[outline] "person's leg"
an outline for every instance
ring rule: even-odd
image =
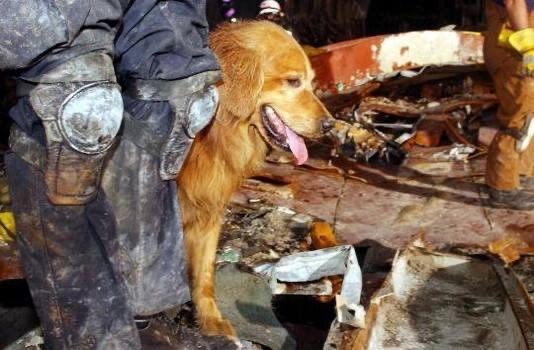
[[[109,250],[114,250],[115,230],[114,217],[104,195],[100,193],[95,200],[84,206],[58,206],[51,204],[46,195],[43,173],[13,152],[6,154],[6,162],[11,195],[17,226],[17,240],[26,276],[42,327],[47,348],[54,349],[140,349],[139,339],[131,313],[124,297],[123,288],[108,259]]]
[[[529,203],[534,205],[534,198],[528,199],[529,194],[520,192],[520,175],[526,172],[531,165],[533,159],[532,152],[534,148],[530,146],[523,154],[516,151],[516,139],[509,130],[520,130],[524,128],[528,115],[534,111],[534,99],[530,98],[534,87],[532,78],[526,78],[522,76],[522,65],[520,57],[512,52],[498,46],[497,39],[501,27],[504,22],[504,13],[491,1],[487,1],[488,30],[486,36],[484,51],[487,68],[493,79],[497,95],[500,103],[497,118],[500,128],[489,149],[487,163],[486,181],[493,199],[498,202],[509,202],[512,206],[516,204],[524,209],[530,209]]]
[[[522,176],[521,181],[521,186],[529,191],[534,191],[534,140],[532,140],[527,150],[522,153],[520,159],[520,175]],[[534,92],[532,98],[530,99],[534,99]]]
[[[520,76],[520,64],[514,60],[506,60],[494,77],[495,85],[500,104],[498,114],[498,120],[502,130],[498,133],[490,147],[488,161],[487,183],[490,187],[501,190],[511,190],[519,188],[519,174],[527,175],[532,174],[532,170],[534,158],[534,147],[532,142],[528,149],[521,153],[516,152],[516,140],[513,136],[506,133],[506,129],[521,130],[525,125],[529,114],[534,112],[534,79]]]
[[[120,254],[116,262],[123,273],[128,291],[131,308],[136,316],[148,316],[182,304],[190,300],[185,258],[182,240],[183,235],[175,181],[165,181],[161,179],[159,171],[160,160],[159,147],[170,126],[171,110],[168,102],[158,102],[138,101],[124,96],[125,106],[124,128],[119,142],[106,165],[103,175],[102,186],[115,213],[120,247]]]

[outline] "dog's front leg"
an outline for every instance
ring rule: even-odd
[[[199,325],[203,334],[209,336],[225,336],[233,340],[237,339],[236,332],[230,323],[223,318],[215,302],[214,279],[214,265],[222,218],[214,213],[209,213],[207,222],[198,219],[202,216],[197,211],[195,220],[186,226],[185,234],[186,248],[190,274],[192,293],[192,298],[196,308]]]

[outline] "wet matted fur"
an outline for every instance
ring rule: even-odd
[[[301,163],[306,156],[301,137],[315,140],[322,135],[322,128],[332,117],[313,93],[312,87],[313,71],[305,53],[294,39],[280,27],[269,22],[257,21],[223,25],[211,34],[210,43],[220,62],[222,68],[223,82],[219,85],[220,103],[216,116],[211,124],[197,136],[178,179],[193,300],[196,306],[198,323],[205,335],[223,335],[235,339],[236,334],[231,324],[221,316],[214,299],[214,262],[225,205],[242,180],[253,175],[260,169],[269,150],[275,148],[291,151]]]

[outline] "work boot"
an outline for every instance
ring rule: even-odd
[[[508,209],[521,210],[534,210],[534,193],[520,189],[508,190],[499,190],[492,188],[488,186],[487,190],[489,197],[489,204],[496,208]]]
[[[534,177],[521,176],[520,180],[520,184],[523,189],[528,192],[534,192]]]

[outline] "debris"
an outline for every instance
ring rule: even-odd
[[[342,42],[323,47],[326,52],[311,57],[311,63],[316,73],[317,91],[320,96],[352,92],[360,86],[375,80],[381,80],[386,77],[394,76],[402,71],[429,66],[458,65],[474,65],[483,63],[483,37],[477,33],[450,31],[421,31],[370,37]],[[343,88],[340,92],[336,87],[338,83],[343,83]]]
[[[222,313],[232,324],[236,330],[239,338],[264,345],[274,350],[290,350],[297,348],[294,340],[276,318],[271,305],[272,296],[268,281],[263,278],[239,270],[235,264],[229,264],[217,270],[216,279],[217,303]]]
[[[468,145],[457,144],[453,144],[452,146],[445,150],[435,153],[431,155],[431,161],[441,162],[446,161],[466,161],[471,154],[477,150]]]
[[[504,236],[504,237],[489,244],[489,251],[494,254],[498,255],[505,264],[508,265],[520,259],[521,254],[534,254],[534,241],[531,242],[531,245],[526,241],[520,233],[516,232],[511,232]],[[534,225],[532,225],[531,229],[534,230]],[[533,230],[529,233],[532,234]]]
[[[292,217],[291,220],[297,223],[302,224],[306,224],[310,223],[313,219],[312,217],[306,214],[299,213]]]
[[[276,263],[267,268],[264,265],[255,270],[271,277],[271,289],[274,294],[280,294],[288,291],[283,282],[304,282],[315,281],[327,276],[344,275],[343,283],[340,294],[336,295],[336,303],[338,322],[357,327],[362,327],[365,313],[362,306],[359,305],[362,286],[362,282],[361,271],[357,260],[353,246],[340,246],[308,252],[305,252],[283,257]]]
[[[414,146],[435,147],[456,144],[465,144],[478,149],[475,145],[477,136],[470,127],[483,113],[496,104],[496,98],[492,93],[481,96],[459,95],[429,102],[423,98],[413,98],[409,100],[405,97],[394,100],[381,96],[364,96],[359,104],[355,103],[353,113],[348,117],[346,110],[335,115],[338,120],[332,133],[337,145],[337,153],[351,159],[369,161],[374,159],[390,161],[403,158],[405,153],[410,153]]]
[[[470,156],[473,155],[476,149],[468,145],[455,144],[449,146],[426,148],[417,148],[411,151],[403,162],[402,166],[422,174],[430,176],[450,177],[450,178],[472,176],[472,169],[470,165],[467,161]]]
[[[486,72],[481,72],[482,54],[482,39],[479,34],[448,31],[424,31],[398,34],[380,37],[365,38],[326,47],[327,51],[312,58],[312,63],[317,73],[317,81],[319,94],[337,119],[346,123],[336,125],[332,134],[336,140],[336,154],[355,161],[387,163],[400,163],[414,146],[435,147],[457,144],[463,144],[478,148],[476,130],[486,122],[486,114],[494,112],[497,100],[490,78]],[[428,44],[421,41],[425,37],[444,37],[443,48],[432,50]],[[461,51],[454,51],[451,47],[456,47]],[[368,49],[370,57],[365,59]],[[356,55],[360,60],[352,60]]]
[[[282,207],[277,207],[276,210],[286,215],[290,215],[292,216],[296,214],[296,212],[289,208],[281,206]]]
[[[241,255],[239,251],[233,247],[226,247],[222,249],[222,250],[218,255],[216,261],[217,264],[224,263],[236,263],[240,261],[241,257]]]
[[[523,256],[511,266],[512,269],[517,277],[519,285],[526,295],[529,295],[531,303],[530,304],[532,309],[534,310],[534,255],[527,255]]]
[[[443,348],[468,349],[478,348],[491,349],[528,349],[533,346],[532,337],[529,332],[532,328],[532,316],[519,315],[515,313],[519,304],[524,302],[515,297],[509,297],[509,288],[514,288],[496,271],[491,263],[450,254],[431,253],[415,248],[410,248],[397,254],[393,265],[393,269],[383,287],[374,296],[368,313],[366,329],[358,331],[353,349],[378,349],[382,350],[395,349],[422,349],[438,347]]]
[[[334,320],[331,325],[328,335],[323,347],[323,350],[348,350],[352,349],[352,345],[354,341],[354,332],[347,331],[347,327],[340,323],[336,320]]]
[[[445,127],[443,123],[433,120],[424,120],[420,124],[415,134],[414,139],[415,144],[419,146],[430,147],[435,147],[440,145],[442,137],[445,131]]]
[[[331,225],[325,222],[319,221],[315,221],[312,225],[310,236],[311,236],[312,244],[314,249],[320,249],[333,247],[337,245],[337,242]]]
[[[40,327],[31,330],[25,334],[12,344],[7,346],[4,350],[37,350],[42,349],[44,344],[44,340],[42,336],[42,332]]]
[[[417,104],[409,102],[405,100],[400,99],[396,101],[392,101],[387,98],[383,97],[365,97],[358,107],[358,114],[364,114],[372,111],[376,113],[382,113],[395,116],[409,118],[416,118],[420,117],[423,112]]]
[[[282,256],[292,254],[303,250],[303,243],[309,235],[311,222],[315,219],[307,214],[299,214],[285,206],[269,206],[256,203],[250,207],[244,207],[237,205],[229,205],[221,237],[222,245],[217,254],[217,264],[224,264],[230,262],[237,262],[251,268],[263,263],[276,261]],[[306,244],[306,249],[310,245]]]

